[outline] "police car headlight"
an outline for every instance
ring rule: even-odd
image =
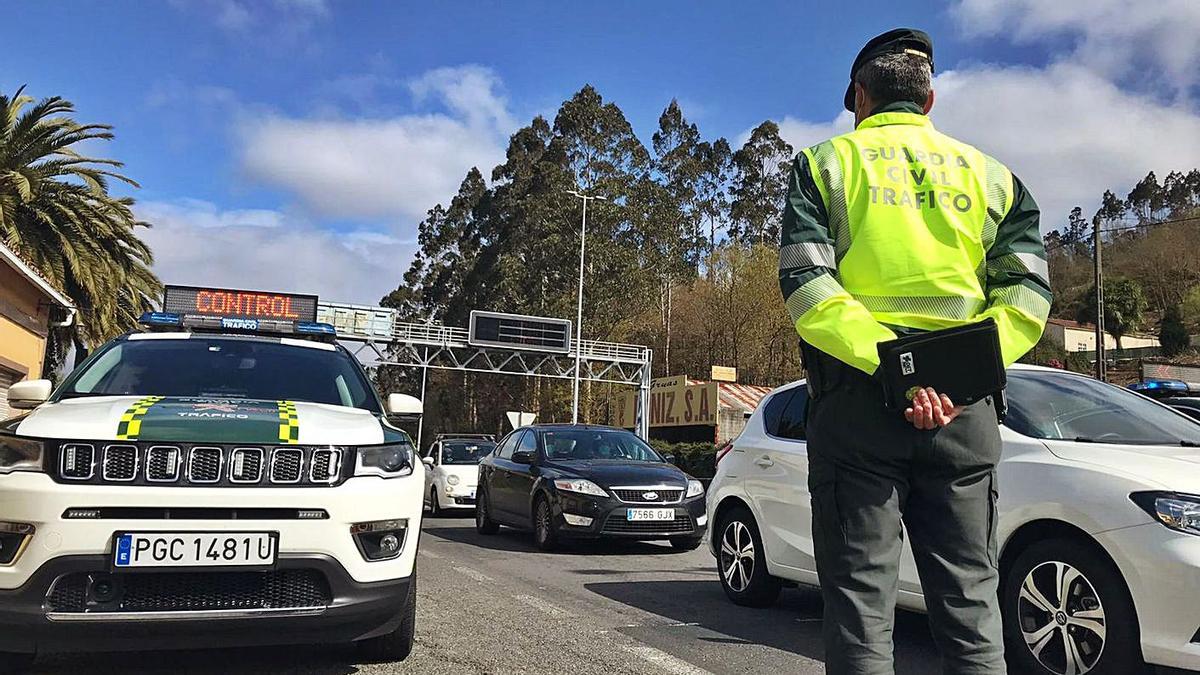
[[[43,467],[43,459],[44,445],[42,440],[23,438],[7,434],[0,434],[0,473],[9,473],[13,471],[41,471]]]
[[[413,472],[413,447],[407,443],[398,443],[375,446],[364,446],[357,448],[355,476],[377,476],[388,478],[407,476]]]

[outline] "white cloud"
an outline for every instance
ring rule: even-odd
[[[1061,44],[1063,37],[1068,40],[1063,58],[1139,88],[1147,86],[1162,88],[1182,98],[1188,98],[1188,91],[1200,82],[1200,3],[1195,0],[1155,0],[1151,2],[1130,3],[1125,0],[962,0],[953,10],[965,32],[971,36],[1010,36],[1020,44],[1053,40]]]
[[[978,147],[1008,165],[1030,189],[1042,210],[1044,231],[1062,226],[1071,208],[1079,204],[1089,217],[1094,212],[1105,189],[1111,189],[1122,196],[1151,169],[1161,178],[1169,171],[1195,168],[1200,158],[1200,113],[1182,104],[1168,104],[1146,96],[1133,96],[1091,69],[1061,61],[1044,69],[995,66],[977,66],[940,73],[933,82],[937,98],[931,117],[939,130]],[[797,150],[850,129],[852,121],[845,111],[829,122],[815,123],[786,117],[780,124],[782,134]]]
[[[261,36],[264,31],[279,36],[296,37],[308,31],[316,21],[325,18],[331,13],[326,0],[214,0],[171,0],[171,5],[179,10],[193,10],[209,19],[224,31],[241,37],[254,30]]]
[[[241,165],[248,178],[295,193],[316,214],[333,217],[358,218],[399,217],[413,219],[421,217],[432,205],[453,195],[467,170],[475,165],[485,171],[503,159],[506,136],[516,126],[507,110],[507,101],[498,93],[500,82],[491,70],[477,66],[436,69],[408,83],[417,103],[436,102],[446,111],[371,119],[305,119],[273,115],[254,118],[243,124]]]
[[[138,217],[154,225],[140,233],[155,253],[154,270],[165,283],[217,284],[235,287],[314,293],[326,300],[372,305],[398,285],[415,246],[378,232],[339,233],[314,227],[281,212],[265,210],[225,211],[199,199],[174,202],[143,202],[135,206]]]
[[[853,114],[847,111],[843,111],[831,121],[822,123],[811,122],[790,116],[786,116],[778,122],[781,136],[790,143],[796,152],[835,136],[846,133],[853,129]],[[747,131],[739,141],[739,145],[744,143],[750,137]]]

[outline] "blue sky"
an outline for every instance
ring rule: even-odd
[[[559,103],[588,82],[621,107],[647,142],[662,108],[674,97],[706,136],[738,139],[765,118],[776,119],[795,146],[849,129],[839,107],[849,63],[866,38],[897,25],[921,26],[935,37],[938,72],[935,123],[1009,163],[1029,184],[1053,226],[1077,203],[1091,209],[1104,188],[1125,189],[1148,170],[1191,169],[1200,159],[1200,114],[1196,104],[1200,2],[1169,0],[1141,9],[1134,23],[1119,0],[808,3],[564,2],[409,3],[320,0],[171,0],[164,2],[25,3],[7,13],[0,87],[8,93],[24,83],[32,96],[61,95],[77,103],[79,119],[115,124],[118,139],[94,151],[126,162],[128,174],[141,182],[139,214],[157,226],[145,236],[156,249],[159,273],[166,281],[239,283],[302,290],[345,301],[372,302],[396,285],[411,255],[416,223],[426,209],[448,197],[470,165],[488,171],[501,157],[508,134],[537,114],[552,115]]]

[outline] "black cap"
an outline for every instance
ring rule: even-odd
[[[928,58],[933,71],[933,47],[931,38],[923,31],[907,28],[898,28],[879,35],[867,42],[855,59],[850,72],[850,83],[845,94],[844,103],[846,109],[853,112],[854,108],[854,76],[858,69],[872,59],[888,54],[908,52]]]

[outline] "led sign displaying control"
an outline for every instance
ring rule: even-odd
[[[269,319],[289,321],[316,322],[318,296],[204,287],[176,286],[167,285],[165,289],[163,311],[186,316],[210,316],[231,319]]]

